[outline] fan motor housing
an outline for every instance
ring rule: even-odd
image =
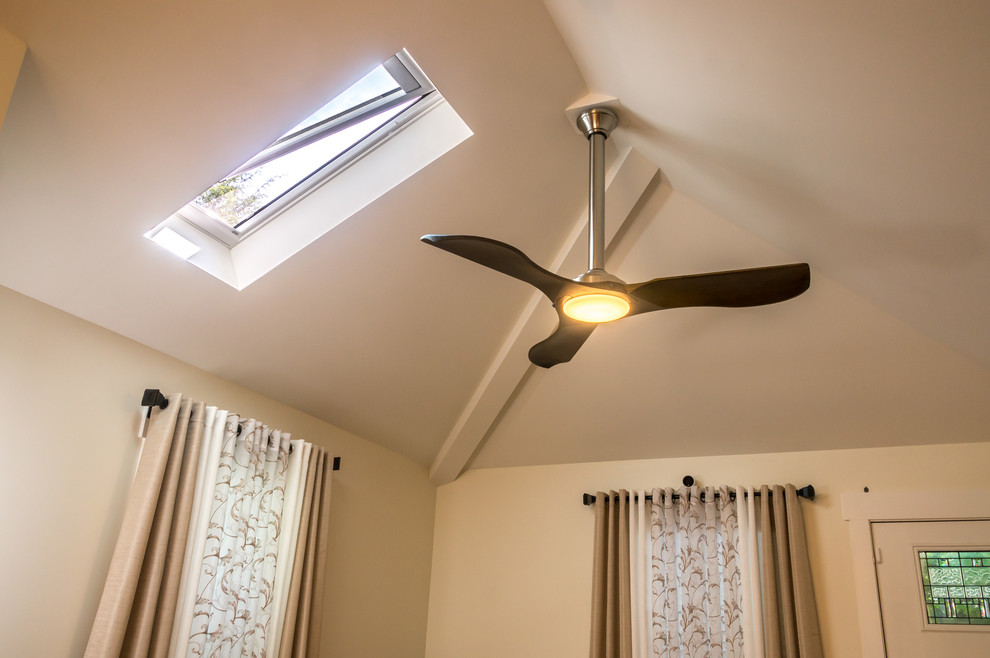
[[[593,134],[601,134],[607,138],[615,128],[618,122],[617,115],[607,108],[594,108],[583,113],[578,117],[577,122],[578,127],[586,137],[590,138]]]

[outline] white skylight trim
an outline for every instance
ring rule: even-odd
[[[193,241],[200,250],[187,260],[240,291],[284,261],[473,134],[447,102],[443,99],[405,50],[383,64],[397,84],[397,90],[374,95],[368,103],[342,114],[328,104],[299,124],[224,179],[286,158],[307,159],[306,151],[324,150],[301,169],[319,167],[287,194],[266,202],[265,210],[235,229],[193,201],[145,234],[150,237],[166,227]],[[372,121],[372,132],[355,146],[345,145],[343,154],[322,143],[339,138],[346,142],[348,132],[361,131],[360,122]],[[379,112],[369,119],[367,110],[370,106]],[[320,168],[321,157],[332,158]]]

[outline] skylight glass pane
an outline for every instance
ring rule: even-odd
[[[312,126],[320,122],[368,102],[393,93],[401,91],[401,87],[381,64],[379,66],[340,95],[332,100],[280,137],[279,140]]]
[[[259,166],[227,178],[217,183],[193,201],[193,205],[235,229],[251,219],[257,213],[363,140],[404,110],[416,100],[412,100],[368,118],[363,121]],[[317,122],[323,119],[314,119],[337,101],[339,97],[306,120]],[[331,109],[328,117],[336,113]]]

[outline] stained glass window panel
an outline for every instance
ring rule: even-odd
[[[990,625],[990,551],[919,551],[918,556],[928,624],[949,625]]]

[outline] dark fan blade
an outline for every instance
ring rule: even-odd
[[[661,309],[698,306],[743,307],[764,305],[784,301],[803,293],[810,286],[810,268],[806,263],[655,279],[644,283],[629,285],[629,294]]]
[[[532,347],[529,351],[530,361],[536,365],[545,368],[549,368],[560,363],[569,362],[598,325],[573,320],[559,313],[558,328],[546,339]]]
[[[484,237],[460,235],[425,235],[420,240],[530,284],[537,288],[554,302],[558,296],[563,286],[573,282],[550,272],[537,265],[518,249],[510,245]]]

